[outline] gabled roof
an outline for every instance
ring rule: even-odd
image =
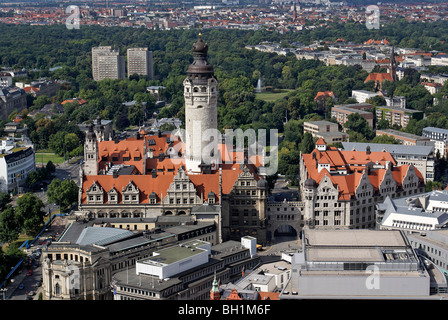
[[[316,142],[315,145],[326,145],[326,143],[324,139],[320,137]]]
[[[397,162],[390,153],[385,151],[368,153],[364,151],[359,151],[339,150],[334,148],[330,148],[325,151],[314,150],[309,154],[302,154],[303,161],[305,166],[307,175],[306,179],[312,178],[319,185],[324,176],[328,176],[335,187],[339,188],[339,200],[348,200],[355,195],[356,190],[368,165],[380,165],[384,168],[369,168],[367,176],[374,189],[378,190],[388,169],[386,169],[389,162],[391,166],[391,173],[399,188],[401,187],[403,180],[408,173],[408,170],[414,170],[420,181],[424,181],[421,173],[411,165],[405,165],[397,166]],[[330,170],[324,169],[318,172],[318,164],[330,163]]]

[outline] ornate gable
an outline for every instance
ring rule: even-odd
[[[100,184],[96,181],[94,180],[92,184],[86,191],[87,199],[87,203],[90,204],[94,204],[103,203],[104,201],[104,191]]]
[[[140,192],[138,186],[135,185],[131,179],[128,184],[124,187],[122,189],[122,200],[124,204],[138,204],[140,201]]]

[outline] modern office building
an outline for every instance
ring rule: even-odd
[[[381,135],[385,135],[390,136],[397,140],[403,145],[411,146],[420,145],[431,146],[435,147],[435,143],[431,141],[428,137],[425,137],[408,133],[401,131],[390,129],[378,129],[377,128],[376,133],[377,136]]]
[[[311,133],[313,137],[322,138],[330,145],[336,143],[341,142],[346,140],[348,136],[345,132],[339,132],[339,128],[338,124],[333,122],[321,120],[322,121],[305,121],[303,125],[304,133],[307,132]]]
[[[433,191],[429,192],[397,199],[386,198],[384,202],[377,205],[379,227],[382,229],[396,229],[408,231],[426,231],[442,229],[448,227],[448,191]]]
[[[386,106],[391,107],[407,108],[406,107],[406,98],[403,96],[395,96],[391,97],[384,97],[384,98],[386,102]]]
[[[399,107],[387,106],[377,106],[376,109],[376,115],[377,121],[384,119],[388,121],[390,126],[397,125],[403,128],[407,126],[410,120],[414,119],[419,120],[423,119],[424,114],[422,111],[411,109],[407,109]]]
[[[33,145],[29,142],[24,142],[20,140],[15,141],[13,138],[9,137],[1,139],[1,144],[0,148],[1,152],[0,157],[0,192],[7,192],[14,189],[17,189],[25,184],[28,174],[35,170],[35,154]]]
[[[411,245],[417,253],[425,257],[426,259],[425,264],[430,268],[439,269],[448,277],[448,229],[442,229],[440,230],[420,232],[411,232],[407,234],[409,240]]]
[[[119,51],[113,50],[111,46],[101,46],[99,47],[92,47],[92,68],[93,78],[96,82],[104,79],[125,79],[125,58],[119,55]]]
[[[210,300],[210,289],[217,278],[223,284],[236,281],[241,278],[245,270],[250,270],[260,264],[260,258],[251,254],[251,249],[245,246],[243,242],[229,241],[213,246],[204,241],[192,240],[152,252],[148,257],[136,261],[136,266],[116,273],[112,277],[112,283],[114,295],[114,300]]]
[[[149,80],[153,80],[154,76],[153,71],[153,53],[146,48],[127,48],[127,73],[129,77],[135,74],[140,75],[146,76]]]
[[[416,254],[404,232],[396,230],[329,230],[305,229],[302,235],[302,251],[297,252],[292,258],[292,271],[290,279],[280,295],[280,300],[301,299],[394,299],[437,299],[446,298],[447,280],[439,270],[426,268],[420,257]]]
[[[366,120],[370,128],[373,128],[373,123],[374,115],[372,111],[374,105],[366,103],[357,103],[359,104],[354,104],[334,105],[331,112],[331,116],[337,120],[337,122],[343,126],[348,119],[349,115],[357,113]]]
[[[379,95],[380,95],[379,93],[365,90],[352,90],[352,97],[356,99],[358,102],[359,103],[366,103],[367,100]]]
[[[439,152],[440,156],[442,157],[446,156],[447,152],[447,148],[448,130],[446,129],[439,128],[433,127],[425,127],[422,131],[422,136],[428,138],[435,143],[435,153]]]

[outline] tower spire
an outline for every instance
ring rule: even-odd
[[[210,293],[210,300],[220,300],[220,295],[218,282],[216,278],[216,270],[214,274],[214,279],[212,285],[212,287]]]

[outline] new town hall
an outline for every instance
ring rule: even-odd
[[[185,133],[146,132],[143,128],[136,136],[120,140],[113,140],[108,127],[104,127],[99,119],[87,128],[84,161],[80,174],[78,210],[67,217],[69,221],[59,241],[53,243],[42,252],[44,299],[112,299],[121,299],[208,299],[211,286],[217,278],[224,284],[241,278],[242,271],[252,269],[261,263],[255,249],[256,244],[269,244],[280,230],[298,236],[303,228],[330,229],[372,229],[377,227],[375,206],[388,196],[397,197],[420,193],[424,188],[422,174],[411,165],[398,165],[389,152],[343,151],[330,147],[320,138],[311,154],[300,154],[300,201],[271,201],[266,176],[268,157],[235,148],[212,134],[209,140],[200,138],[203,132],[217,131],[217,108],[218,84],[212,67],[207,60],[207,46],[200,37],[193,46],[194,60],[188,69],[184,84],[185,110]]]
[[[86,137],[84,166],[80,173],[79,214],[90,219],[128,218],[136,222],[119,226],[132,230],[147,229],[149,225],[144,222],[157,219],[168,225],[172,225],[214,220],[219,234],[218,241],[235,240],[248,235],[257,238],[258,244],[265,244],[272,239],[279,228],[293,231],[297,236],[305,224],[317,228],[375,228],[375,204],[383,201],[388,194],[404,195],[421,192],[424,186],[420,172],[411,165],[398,166],[389,152],[365,152],[343,151],[326,147],[325,141],[321,139],[316,143],[316,149],[310,154],[301,156],[300,181],[300,201],[268,202],[269,187],[263,172],[264,156],[248,156],[247,151],[234,151],[232,146],[221,141],[201,139],[201,133],[217,129],[217,109],[218,83],[212,67],[207,60],[208,45],[200,37],[193,47],[194,60],[188,69],[184,84],[185,112],[185,133],[177,135],[173,133],[140,131],[137,136],[119,141],[112,140],[98,121],[96,125],[90,125]],[[208,161],[204,161],[204,150],[207,150]]]

